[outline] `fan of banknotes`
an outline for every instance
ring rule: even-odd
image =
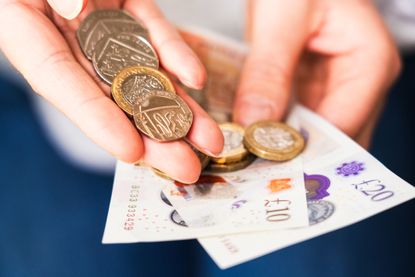
[[[285,123],[265,122],[257,123],[245,129],[231,122],[232,105],[240,71],[248,49],[242,44],[200,29],[187,28],[182,31],[182,36],[199,56],[208,71],[208,83],[201,92],[184,88],[220,125],[225,138],[225,148],[219,157],[210,158],[203,154],[199,156],[205,169],[196,184],[185,184],[172,180],[162,172],[143,166],[117,162],[112,198],[102,243],[126,243],[197,239],[218,265],[224,269],[250,260],[291,245],[352,224],[409,200],[415,198],[415,189],[390,171],[367,152],[339,130],[311,111],[297,104],[293,105]],[[159,85],[166,75],[158,71],[158,62],[148,40],[146,31],[124,13],[108,11],[90,17],[90,22],[82,24],[78,37],[86,55],[92,59],[95,68],[103,68],[104,79],[113,85],[113,99],[123,108],[118,101],[114,92],[114,84],[119,77],[122,81],[117,86],[132,108],[132,113],[123,109],[126,113],[138,118],[140,107],[133,108],[139,101],[130,97],[137,89],[137,82],[148,82],[149,86],[139,93],[144,99],[150,91],[166,92],[156,97],[168,97],[173,91]],[[150,49],[147,62],[141,63],[144,49]],[[133,50],[138,44],[143,44],[136,55]],[[115,62],[119,61],[116,67],[107,67]],[[154,71],[139,71],[153,67]],[[102,50],[109,48],[113,53],[106,52]]]

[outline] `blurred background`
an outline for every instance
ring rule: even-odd
[[[151,276],[160,274],[176,276],[244,276],[272,274],[284,274],[290,276],[366,276],[370,275],[385,276],[415,276],[413,264],[415,253],[415,202],[410,202],[347,228],[299,244],[225,271],[219,270],[196,241],[119,245],[101,245],[101,239],[112,189],[114,159],[92,143],[67,119],[42,99],[34,95],[25,82],[10,66],[0,53],[0,154],[0,276]],[[401,76],[392,89],[384,112],[376,131],[370,152],[395,173],[410,183],[415,185],[414,156],[415,127],[413,123],[415,96],[415,0],[379,0],[378,5],[402,52],[404,68]],[[166,14],[178,26],[198,26],[238,40],[243,39],[245,6],[243,0],[174,0],[157,0]]]

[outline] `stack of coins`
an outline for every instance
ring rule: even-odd
[[[281,162],[293,159],[303,151],[305,144],[304,139],[300,133],[286,124],[273,121],[260,121],[249,126],[245,129],[238,125],[233,123],[224,123],[219,125],[222,131],[224,138],[224,148],[221,154],[216,157],[212,157],[209,165],[208,170],[212,172],[230,172],[243,169],[250,165],[257,157],[278,162]]]
[[[244,169],[252,163],[257,157],[278,162],[288,161],[296,157],[303,151],[305,144],[303,136],[296,130],[284,123],[272,121],[261,121],[248,126],[246,129],[234,123],[223,123],[219,125],[224,137],[224,149],[217,157],[209,157],[192,147],[192,148],[198,156],[202,165],[202,169],[206,168],[209,172],[220,173],[231,172]],[[153,172],[157,175],[166,179],[173,180],[167,174],[159,170],[152,168]]]
[[[208,170],[212,172],[230,172],[238,170],[245,168],[255,160],[255,156],[249,153],[245,147],[243,141],[245,132],[244,128],[234,123],[223,123],[219,125],[221,130],[224,137],[224,147],[221,153],[216,157],[211,157],[211,162],[208,167]]]
[[[157,141],[162,142],[177,140],[185,137],[190,129],[193,121],[193,114],[185,102],[176,94],[175,89],[171,81],[159,68],[159,60],[156,52],[148,39],[148,32],[144,27],[128,14],[120,10],[99,10],[92,12],[81,24],[77,36],[81,49],[87,58],[92,61],[93,67],[100,78],[111,87],[111,94],[115,102],[129,117],[133,117],[135,125],[140,132]]]

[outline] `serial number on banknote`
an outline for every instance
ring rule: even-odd
[[[137,206],[136,202],[138,201],[139,191],[140,186],[136,185],[132,185],[130,190],[129,192],[129,196],[128,203],[129,201],[125,215],[124,226],[124,230],[130,231],[134,230],[135,224],[135,219],[137,211]]]

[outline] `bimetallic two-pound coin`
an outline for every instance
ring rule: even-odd
[[[241,160],[237,162],[230,163],[224,164],[212,163],[211,162],[207,168],[207,170],[213,173],[223,173],[236,171],[244,169],[250,165],[256,159],[255,155],[249,154],[246,157]]]
[[[113,80],[120,71],[127,67],[137,66],[144,66],[159,69],[159,61],[156,52],[151,45],[145,38],[129,33],[122,33],[120,34],[110,34],[105,36],[96,44],[92,60],[94,68],[98,75],[106,82],[111,85]]]
[[[219,125],[224,137],[224,147],[221,153],[216,157],[211,158],[213,162],[221,164],[237,162],[241,160],[248,155],[249,152],[246,149],[243,143],[244,133],[244,128],[234,123],[223,123]]]
[[[153,90],[143,95],[139,95],[134,106],[134,121],[137,128],[143,133],[149,137],[157,141],[162,142],[177,140],[186,136],[192,125],[193,119],[193,113],[185,102],[177,95],[168,91],[161,91]]]
[[[286,124],[272,121],[261,121],[248,126],[245,131],[244,143],[249,152],[250,152],[261,158],[276,161],[284,161],[292,159],[302,152],[305,144],[304,139],[300,133]]]
[[[148,37],[147,31],[144,27],[128,14],[120,10],[96,10],[88,15],[82,22],[77,32],[78,41],[83,52],[88,59],[92,59],[93,54],[96,44],[106,35],[113,33],[131,33],[143,36]]]
[[[166,91],[175,93],[175,89],[172,83],[166,75],[155,69],[147,67],[137,66],[123,69],[114,79],[112,84],[111,91],[113,98],[119,107],[125,111],[128,115],[133,115],[133,109],[138,97],[142,97],[152,91]]]

